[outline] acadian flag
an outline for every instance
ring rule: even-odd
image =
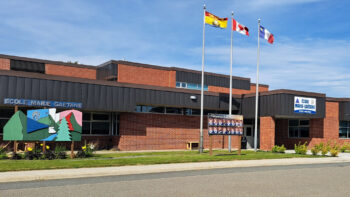
[[[249,29],[245,26],[240,24],[234,19],[232,19],[232,30],[242,34],[245,35],[249,36]]]
[[[262,38],[266,39],[270,44],[273,44],[274,40],[274,38],[273,34],[271,34],[268,30],[261,26],[260,27],[259,32],[259,36]]]
[[[206,23],[212,26],[220,28],[227,28],[227,24],[228,18],[220,18],[206,11],[205,12],[205,23]]]

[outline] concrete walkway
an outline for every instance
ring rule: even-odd
[[[210,169],[229,168],[244,167],[267,166],[293,165],[304,164],[340,163],[345,162],[350,162],[350,153],[344,153],[339,155],[339,157],[313,158],[301,158],[279,159],[253,160],[239,160],[231,161],[209,162],[187,163],[168,164],[150,165],[129,166],[113,167],[86,168],[72,169],[41,170],[27,171],[4,172],[0,173],[0,183],[9,182],[43,180],[57,179],[76,178],[91,177],[125,175],[136,174],[155,173],[179,171],[193,170]]]

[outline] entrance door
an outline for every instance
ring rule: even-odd
[[[254,133],[253,126],[251,125],[244,125],[244,136],[246,137],[247,141],[247,149],[253,149],[254,147]]]

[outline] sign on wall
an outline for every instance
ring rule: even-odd
[[[299,97],[295,96],[294,99],[294,111],[295,113],[312,114],[316,114],[316,99],[314,98]]]
[[[243,135],[243,116],[241,115],[237,115],[217,114],[208,114],[208,131],[209,135]]]
[[[22,99],[10,98],[5,98],[4,100],[4,104],[11,105],[19,105],[41,107],[63,108],[82,108],[82,103],[72,102],[53,101],[39,100]]]
[[[70,141],[81,141],[82,125],[82,112],[75,110],[67,110],[56,114],[56,108],[52,108],[48,109],[27,110],[27,116],[21,111],[17,111],[5,125],[3,131],[3,140],[6,141]]]

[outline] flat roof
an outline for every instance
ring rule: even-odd
[[[273,95],[276,94],[287,94],[300,95],[314,97],[326,97],[326,95],[322,93],[318,93],[312,92],[301,91],[286,89],[278,89],[276,90],[267,91],[263,92],[259,92],[259,96]],[[245,94],[244,97],[246,98],[251,97],[255,97],[256,95],[255,93],[251,93],[249,94]]]
[[[175,92],[188,93],[199,94],[202,92],[199,90],[195,90],[179,88],[163,87],[157,86],[143,85],[139,84],[123,83],[113,81],[97,80],[93,80],[81,78],[68,77],[62,76],[53,75],[37,73],[29,72],[18,71],[6,70],[0,70],[0,75],[12,76],[28,78],[33,78],[51,80],[63,81],[72,82],[83,83],[100,85],[113,86],[120,87],[137,88],[142,89],[157,90]],[[207,91],[203,93],[206,95],[219,96],[220,94],[224,94],[226,93],[209,92]],[[239,95],[233,94],[233,98],[241,98],[241,95]]]
[[[111,60],[96,66],[83,64],[66,62],[60,61],[46,60],[44,59],[32,58],[17,56],[12,55],[0,54],[0,58],[12,59],[15,60],[28,61],[41,63],[52,64],[68,66],[72,67],[87,68],[96,70],[104,66],[112,63],[117,64],[121,64],[134,66],[150,68],[158,69],[163,70],[170,70],[179,71],[190,72],[194,73],[201,74],[201,71],[195,70],[176,67],[170,67],[154,65],[128,61],[120,60]],[[214,76],[221,77],[229,78],[229,75],[215,73],[209,72],[205,72],[205,74]],[[250,81],[250,78],[241,77],[237,76],[232,76],[233,79],[244,80]],[[259,86],[262,86],[269,87],[269,85],[263,84],[259,84]],[[251,83],[251,85],[256,85],[253,83]]]

